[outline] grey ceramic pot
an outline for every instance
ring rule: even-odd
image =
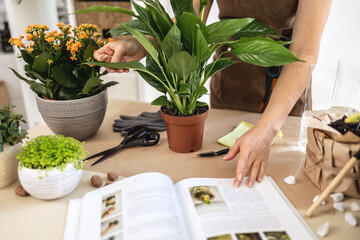
[[[93,96],[85,98],[73,100],[47,100],[36,96],[36,98],[38,109],[47,125],[54,133],[72,137],[81,141],[89,138],[95,135],[101,125],[105,115],[108,99],[107,89],[105,91]]]

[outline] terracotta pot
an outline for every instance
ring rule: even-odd
[[[208,110],[201,114],[193,116],[172,116],[167,114],[163,112],[163,106],[161,109],[162,117],[165,122],[166,126],[169,148],[175,152],[184,153],[194,152],[199,150],[202,147],[203,135],[205,121],[208,115]]]
[[[41,98],[36,95],[37,106],[45,122],[54,133],[67,136],[72,137],[80,141],[87,139],[95,135],[101,125],[105,115],[108,99],[107,90],[106,90],[93,96],[74,100],[48,100]]]

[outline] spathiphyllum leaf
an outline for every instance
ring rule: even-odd
[[[75,11],[74,14],[84,13],[99,12],[105,12],[120,13],[128,15],[135,17],[136,16],[134,12],[127,9],[121,8],[117,6],[92,6],[88,8]]]
[[[248,37],[267,36],[282,36],[281,34],[269,27],[261,23],[254,21],[253,21],[241,29],[236,33],[233,36],[234,38],[239,39],[243,37]]]
[[[300,60],[292,54],[289,50],[282,46],[276,43],[270,41],[254,40],[255,41],[246,42],[240,45],[236,48],[230,51],[233,53],[241,60],[245,62],[264,67],[275,66],[279,66],[294,62]]]
[[[205,78],[209,78],[210,77],[216,73],[230,66],[235,63],[237,62],[229,58],[221,58],[209,64],[205,67]]]
[[[144,34],[143,34],[139,31],[128,26],[124,24],[122,24],[140,43],[147,51],[149,54],[149,55],[153,57],[156,62],[160,65],[160,63],[157,54],[158,53],[157,51],[148,38],[146,38]]]
[[[182,40],[185,46],[190,52],[195,51],[195,43],[196,33],[199,26],[201,28],[200,29],[205,39],[209,38],[208,37],[208,31],[204,23],[196,16],[192,14],[186,12],[179,18],[178,22],[178,26],[181,31],[182,36]]]
[[[169,65],[170,70],[179,75],[182,77],[184,76],[185,77],[189,74],[197,69],[196,60],[196,58],[191,56],[191,55],[186,52],[183,51],[176,54],[172,56],[169,60],[168,67]]]
[[[195,11],[193,7],[193,1],[191,0],[170,0],[173,11],[175,15],[176,20],[178,21],[181,15],[185,12],[192,13],[190,14],[195,14]]]
[[[164,52],[168,58],[181,51],[181,33],[179,29],[176,25],[173,25],[173,26],[164,39],[161,43],[161,48]]]
[[[209,36],[208,39],[208,43],[219,42],[217,41],[222,41],[230,37],[236,33],[241,29],[253,21],[255,19],[249,18],[241,18],[239,19],[227,19],[220,21],[214,23],[208,26],[207,27],[208,32]]]
[[[196,37],[195,41],[197,62],[198,66],[199,64],[208,60],[211,54],[211,52],[208,46],[208,44],[199,28],[196,33]]]
[[[171,28],[172,26],[172,21],[170,24],[164,16],[159,13],[156,9],[151,6],[147,6],[147,9],[148,11],[151,15],[160,32],[162,37],[165,37]]]
[[[166,96],[161,96],[157,98],[150,103],[153,105],[160,106],[164,106],[168,104],[170,102],[168,101]]]
[[[137,61],[132,61],[128,62],[115,62],[111,63],[101,62],[88,62],[84,64],[89,64],[99,66],[108,68],[112,68],[116,69],[118,68],[131,69],[142,71],[147,71],[147,70],[144,65]]]
[[[199,14],[201,14],[201,11],[204,9],[208,2],[208,0],[200,0],[199,9]]]
[[[132,20],[123,24],[129,26],[134,29],[136,29],[142,33],[146,35],[151,35],[151,33],[146,24],[139,20]],[[123,26],[119,26],[110,30],[110,34],[113,36],[131,35],[131,33]]]

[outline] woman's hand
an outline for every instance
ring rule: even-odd
[[[121,62],[136,61],[140,60],[147,55],[146,51],[138,41],[134,37],[130,37],[125,40],[121,40],[107,43],[106,45],[99,49],[94,53],[94,58],[99,61],[108,62]],[[116,72],[120,73],[130,71],[127,69],[112,69],[106,68],[107,71],[112,73]]]
[[[255,126],[248,131],[238,139],[234,145],[223,159],[227,161],[232,159],[239,153],[235,179],[234,184],[235,187],[239,187],[243,179],[249,170],[250,174],[246,184],[248,187],[252,187],[255,181],[261,182],[264,176],[267,162],[269,155],[270,149],[270,145],[274,137],[274,133],[269,130],[264,130],[264,128],[259,127],[255,125]]]

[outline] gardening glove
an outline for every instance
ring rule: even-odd
[[[162,118],[161,116],[161,112],[159,111],[155,113],[145,112],[144,112],[137,116],[120,115],[120,119],[116,119],[114,122],[113,126],[113,130],[116,132],[120,132],[123,134],[125,134],[130,130],[137,127],[138,126],[146,126],[149,131],[164,131],[166,130],[165,123]]]

